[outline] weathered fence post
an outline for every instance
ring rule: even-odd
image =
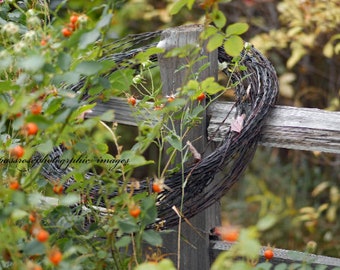
[[[194,229],[184,222],[181,225],[180,250],[178,250],[178,236],[177,234],[179,227],[171,228],[175,231],[164,237],[165,248],[164,252],[170,254],[174,262],[178,263],[178,255],[180,255],[178,269],[193,270],[204,270],[210,268],[209,253],[209,233],[210,229],[220,224],[220,208],[218,203],[216,203],[190,220],[190,222],[197,230]],[[186,63],[184,58],[173,57],[169,58],[159,54],[159,62],[161,77],[163,85],[162,92],[164,96],[174,94],[177,88],[181,87],[184,82],[187,70],[186,68],[182,68]],[[189,26],[183,26],[166,30],[162,34],[161,40],[158,46],[163,48],[168,51],[174,48],[182,47],[189,44],[199,45],[199,36],[204,27],[197,25],[191,25]],[[202,65],[208,63],[211,65],[200,73],[198,79],[202,80],[208,77],[213,77],[217,78],[217,51],[209,53],[202,48],[201,55],[207,56],[195,64],[191,72],[197,72]],[[207,120],[205,112],[202,123],[193,129],[183,143],[190,140],[198,151],[202,153],[206,149]],[[181,162],[178,158],[176,161]]]

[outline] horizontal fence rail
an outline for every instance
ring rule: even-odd
[[[275,106],[272,110],[267,118],[261,135],[260,144],[272,147],[323,152],[336,153],[340,154],[340,112],[328,111],[312,108],[300,108],[285,106]],[[229,102],[215,102],[208,107],[209,126],[207,127],[208,137],[217,142],[222,140],[223,132],[227,130],[233,120],[233,112],[231,111],[233,107],[233,103]],[[114,110],[115,121],[121,124],[137,126],[137,120],[133,113],[133,109],[126,101],[126,99],[118,98],[113,98],[106,102],[100,102],[94,107],[93,112],[87,115],[87,117],[92,117],[100,115],[108,110]],[[228,114],[229,116],[225,119]]]
[[[276,248],[273,248],[274,256],[270,261],[273,270],[276,265],[285,264],[291,266],[299,264],[302,265],[307,265],[311,268],[295,268],[291,267],[283,268],[275,268],[276,269],[320,269],[324,270],[329,269],[336,270],[340,270],[340,259],[336,258],[318,255],[296,251]],[[222,241],[210,241],[210,258],[212,263],[221,252],[228,250],[231,248],[233,244],[228,242]],[[263,262],[266,261],[263,254],[266,248],[264,246],[260,252],[260,257],[259,262]]]

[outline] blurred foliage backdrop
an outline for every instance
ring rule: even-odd
[[[222,200],[223,222],[244,226],[249,226],[265,215],[270,216],[272,225],[262,237],[264,246],[268,243],[276,247],[303,250],[312,240],[317,243],[316,253],[337,257],[340,253],[340,218],[338,218],[340,202],[340,159],[339,155],[259,147],[256,156],[243,178]],[[336,0],[224,0],[219,3],[229,22],[247,22],[251,27],[244,36],[245,40],[250,41],[271,60],[277,70],[280,81],[280,95],[278,103],[284,105],[307,107],[313,107],[330,110],[339,110],[340,106],[339,96],[340,92],[340,3]],[[190,11],[185,9],[175,16],[170,15],[169,10],[174,1],[170,0],[111,0],[116,10],[115,16],[112,22],[112,37],[120,37],[128,34],[146,32],[184,24],[203,22],[204,11],[197,5]],[[102,0],[82,1],[72,0],[67,2],[71,9],[82,11],[94,6],[100,6]],[[94,13],[93,17],[100,16]]]

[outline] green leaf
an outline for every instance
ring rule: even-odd
[[[94,61],[85,61],[78,64],[75,69],[75,72],[88,76],[96,74],[103,68],[103,66],[100,62]]]
[[[150,59],[150,56],[157,54],[163,53],[164,51],[164,49],[163,48],[153,47],[146,50],[147,51],[139,52],[134,58],[140,62],[144,62]]]
[[[115,247],[119,249],[119,248],[126,247],[131,243],[131,237],[129,236],[123,236],[115,243]]]
[[[143,232],[142,236],[143,240],[147,242],[149,244],[153,246],[161,246],[163,242],[162,239],[162,238],[159,233],[153,230],[147,230]]]
[[[287,264],[285,263],[281,263],[277,265],[276,265],[274,269],[275,270],[287,270]]]
[[[45,59],[40,55],[33,55],[22,59],[19,63],[18,65],[22,68],[27,71],[36,72],[40,70],[41,70],[45,63]]]
[[[138,226],[137,225],[133,220],[129,219],[124,219],[126,220],[119,220],[118,222],[118,226],[120,230],[124,233],[132,233],[137,231],[138,230]]]
[[[177,135],[173,133],[171,133],[171,134],[165,137],[165,141],[167,141],[170,145],[176,149],[176,150],[181,151],[183,146],[182,147],[182,142],[181,138]]]
[[[170,15],[174,15],[178,13],[187,3],[188,0],[180,0],[176,1],[174,5],[172,7],[170,11]]]
[[[271,263],[267,262],[262,262],[264,263],[260,263],[256,265],[255,270],[269,270],[271,269],[273,265]]]
[[[80,202],[80,199],[79,194],[74,193],[70,193],[66,195],[61,197],[59,201],[60,205],[69,206],[73,205]]]
[[[134,77],[134,73],[135,71],[131,69],[127,69],[121,70],[121,69],[112,73],[112,75],[110,75],[110,81],[113,89],[119,90],[122,91],[126,91],[131,86],[133,77]]]
[[[259,231],[264,231],[269,229],[275,225],[278,220],[277,216],[272,214],[268,214],[262,218],[258,221],[256,226]]]
[[[137,167],[145,165],[152,163],[152,161],[147,161],[142,155],[138,155],[133,151],[128,150],[123,152],[120,157],[121,160],[126,160],[128,165],[135,167]]]
[[[328,58],[332,58],[334,51],[333,52],[333,47],[332,42],[327,42],[329,43],[326,43],[323,49],[323,54]]]
[[[148,224],[154,223],[157,217],[157,210],[156,208],[154,199],[151,197],[147,197],[142,201],[141,206],[142,211],[143,215],[142,224],[144,226],[150,225]]]
[[[290,57],[287,62],[287,68],[291,69],[292,68],[299,62],[302,57],[306,55],[307,51],[306,50],[303,46],[303,45],[297,42],[292,42],[291,46],[292,50],[292,53]]]
[[[108,26],[111,24],[112,16],[114,15],[110,14],[107,14],[103,16],[97,24],[96,27],[100,29],[101,28]]]
[[[225,25],[227,21],[227,20],[224,14],[221,10],[216,9],[216,10],[213,11],[212,16],[213,23],[220,29],[225,26]]]
[[[214,51],[216,49],[222,45],[224,40],[224,36],[219,33],[217,33],[210,37],[207,44],[207,50],[210,52]]]
[[[29,122],[35,122],[38,126],[41,129],[45,129],[49,127],[53,122],[48,119],[43,115],[30,115],[26,117],[26,121]]]
[[[251,270],[254,268],[251,265],[244,261],[238,261],[234,262],[230,269],[231,270]]]
[[[225,89],[226,88],[222,86],[218,83],[214,81],[216,80],[212,77],[207,77],[201,84],[201,86],[202,90],[208,94],[213,95]]]
[[[226,30],[226,34],[227,36],[236,35],[240,35],[244,33],[249,29],[249,25],[246,23],[235,23],[230,25],[229,25]]]
[[[45,253],[45,249],[46,249],[45,245],[41,243],[36,240],[35,240],[28,242],[23,248],[23,253],[27,256],[37,255],[41,255]]]
[[[250,259],[256,259],[258,258],[261,247],[260,243],[257,239],[257,230],[254,228],[247,228],[249,229],[245,229],[241,230],[239,238],[238,247],[239,252],[238,255],[243,256]]]
[[[101,115],[100,116],[100,120],[106,122],[113,122],[114,118],[114,112],[113,110],[109,110],[107,111]]]
[[[85,49],[89,44],[93,44],[100,36],[100,31],[97,29],[93,29],[93,30],[83,34],[80,38],[79,41],[78,48],[81,49]]]
[[[80,74],[76,72],[67,72],[63,74],[58,74],[52,79],[52,83],[56,85],[61,84],[59,83],[73,84],[77,83],[80,79]]]
[[[189,10],[191,10],[193,5],[195,2],[195,0],[187,0],[187,6]]]
[[[204,40],[217,33],[218,31],[219,30],[215,27],[211,25],[208,26],[204,29],[200,35],[200,37]]]
[[[176,270],[176,269],[173,263],[170,259],[163,259],[157,264],[156,264],[149,262],[143,263],[138,265],[134,270]]]
[[[37,146],[37,151],[42,153],[43,154],[47,154],[52,151],[53,147],[53,143],[51,139],[48,139],[47,141]]]
[[[243,49],[243,39],[238,36],[230,36],[224,43],[224,48],[227,54],[234,57],[240,55],[240,54]]]
[[[26,211],[19,209],[14,209],[11,214],[11,219],[14,221],[20,220],[21,219],[29,215],[28,214]]]
[[[70,67],[72,61],[72,57],[69,54],[62,52],[58,55],[57,63],[60,68],[64,71],[67,71]]]

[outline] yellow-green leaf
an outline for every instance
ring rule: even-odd
[[[328,42],[328,44],[327,42],[323,49],[323,53],[327,58],[331,58],[333,55],[333,47],[332,42]]]
[[[224,40],[224,36],[220,34],[216,33],[218,34],[214,34],[209,40],[207,44],[207,49],[209,52],[213,51],[222,45]]]
[[[287,68],[291,69],[292,68],[297,64],[306,53],[306,51],[303,46],[303,45],[299,44],[301,43],[294,42],[291,45],[292,50],[292,54],[290,58],[288,59],[287,64]]]
[[[234,57],[239,55],[243,49],[243,39],[238,36],[230,36],[224,43],[224,48],[227,54]]]
[[[185,0],[179,0],[175,2],[170,11],[170,14],[173,15],[177,14],[187,3],[189,1]]]
[[[227,36],[236,35],[240,35],[244,33],[248,30],[249,26],[247,23],[235,23],[230,25],[229,25],[226,30],[226,34]]]
[[[195,2],[195,0],[187,0],[187,6],[189,10],[191,10],[193,5]]]
[[[212,14],[212,19],[213,21],[216,26],[216,27],[220,28],[224,27],[227,21],[227,20],[225,16],[222,11],[218,10],[215,10]]]
[[[215,27],[211,25],[210,25],[204,29],[201,33],[200,35],[201,39],[203,39],[204,40],[217,33],[218,29]]]

